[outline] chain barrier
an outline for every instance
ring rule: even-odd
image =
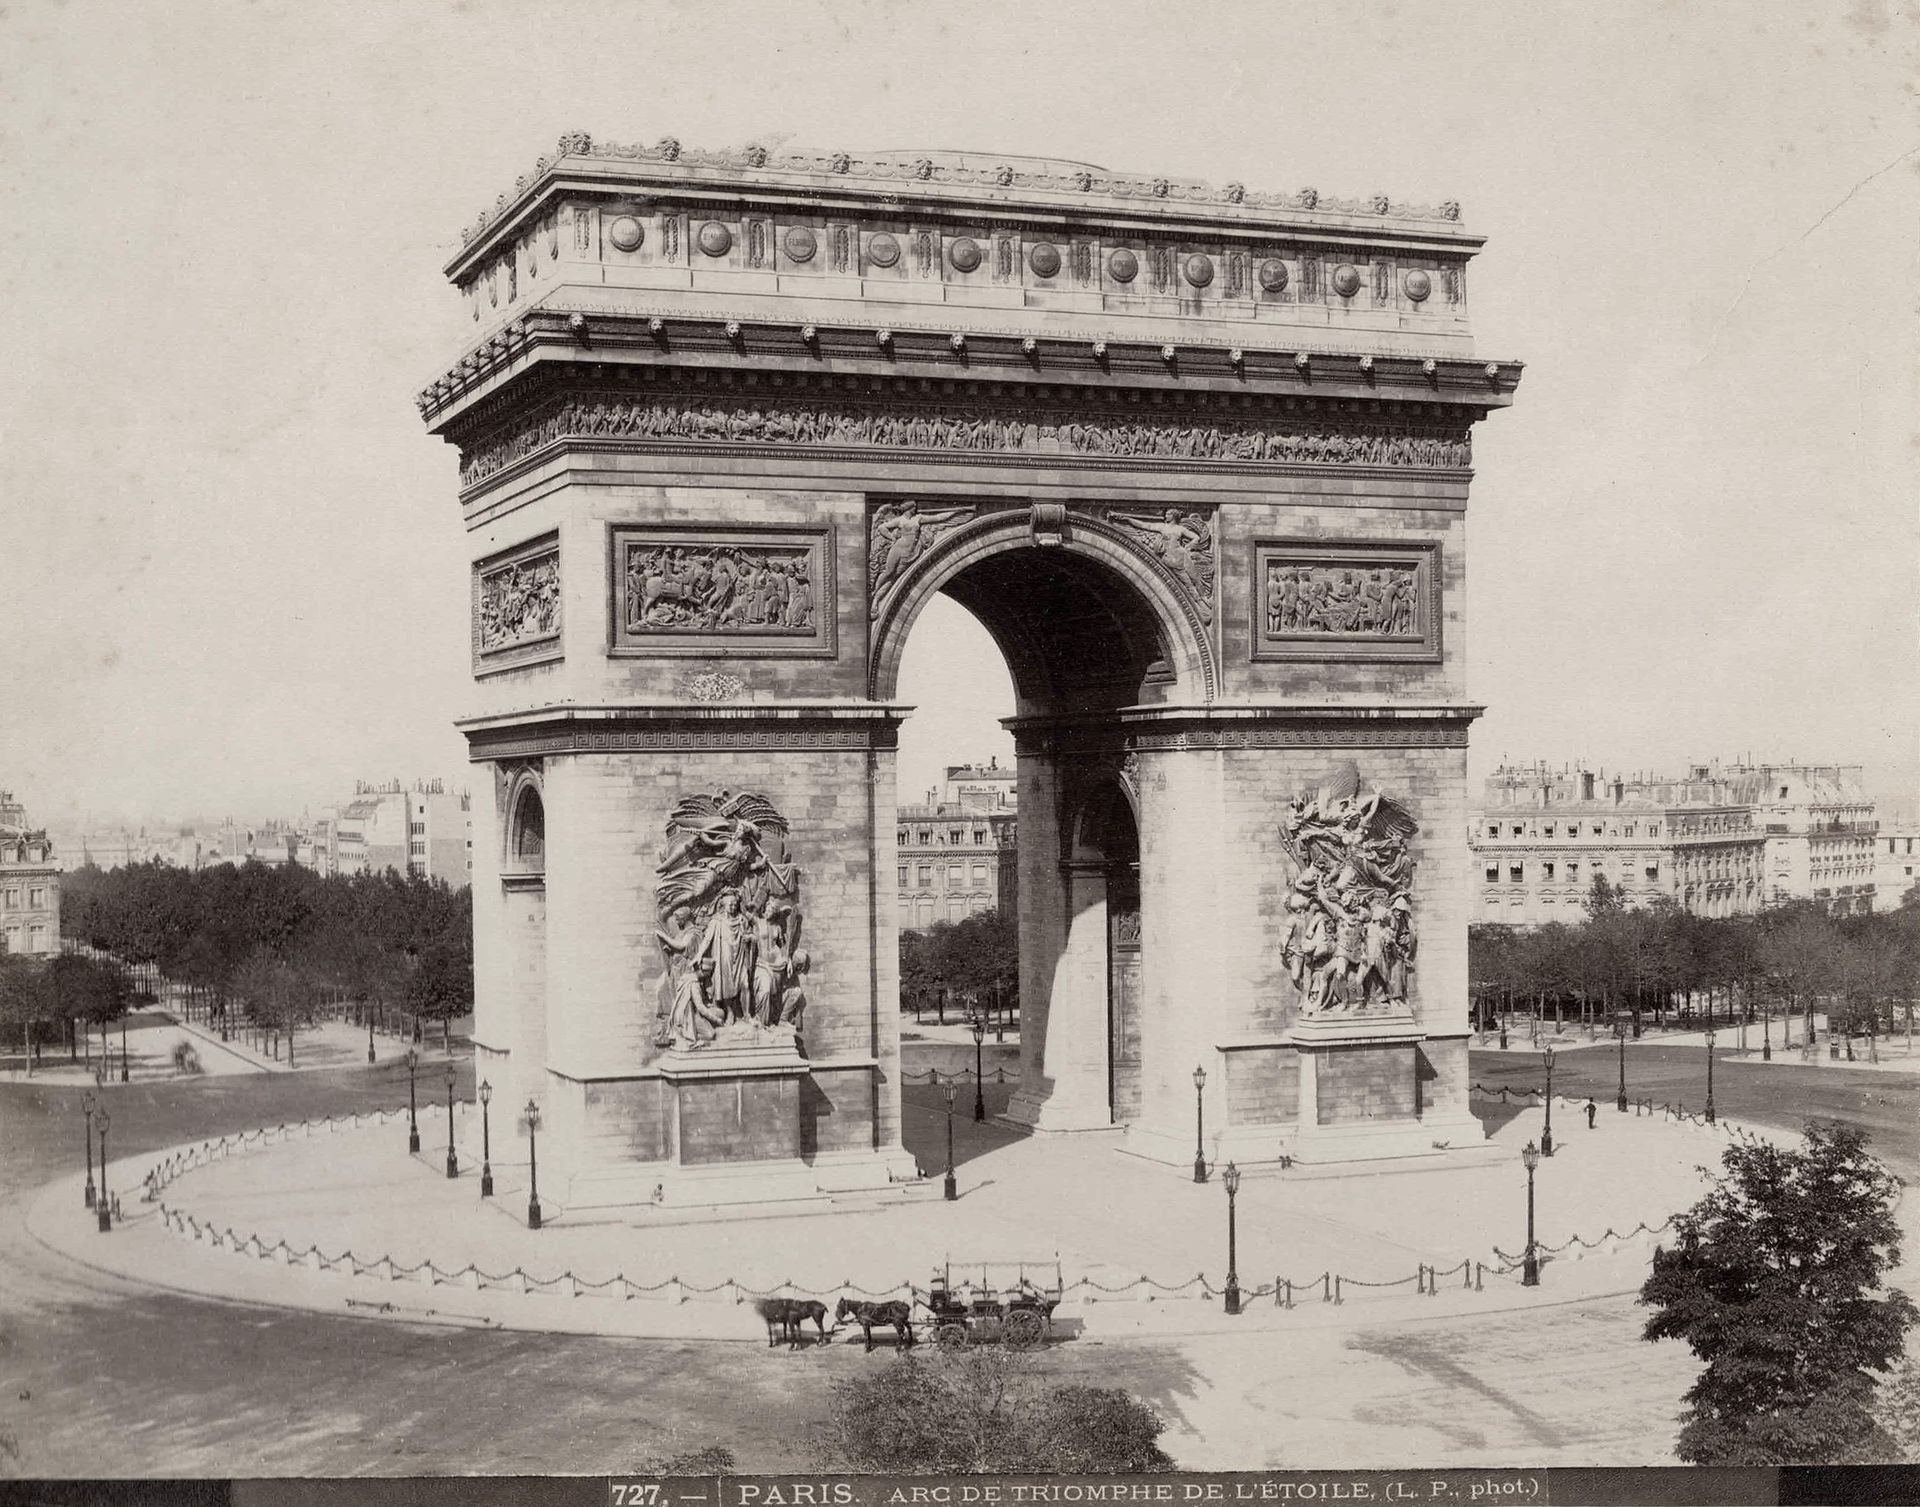
[[[536,1278],[521,1268],[495,1275],[471,1263],[457,1271],[443,1271],[429,1258],[408,1267],[385,1255],[368,1262],[349,1249],[329,1258],[316,1243],[297,1253],[281,1238],[270,1248],[256,1235],[239,1236],[230,1226],[220,1230],[160,1200],[158,1210],[163,1227],[181,1236],[268,1260],[285,1254],[286,1264],[309,1261],[321,1271],[346,1269],[354,1277],[374,1275],[390,1281],[413,1280],[425,1270],[429,1285],[453,1284],[472,1276],[475,1288],[500,1287],[517,1278],[523,1293],[548,1293],[567,1283],[572,1296],[618,1288],[621,1299],[666,1291],[672,1303],[724,1293],[732,1304],[776,1296],[798,1296],[791,1278],[763,1290],[731,1278],[705,1286],[672,1276],[654,1283],[638,1283],[621,1271],[598,1281],[585,1281],[570,1270],[552,1277]],[[1494,1247],[1495,1264],[1466,1259],[1446,1268],[1420,1262],[1414,1275],[1376,1282],[1329,1271],[1305,1280],[1278,1274],[1272,1282],[1241,1291],[1243,1299],[1271,1297],[1278,1308],[1292,1309],[1300,1296],[1318,1287],[1322,1303],[1343,1304],[1347,1287],[1380,1292],[1413,1284],[1417,1294],[1437,1296],[1441,1279],[1461,1276],[1461,1290],[1482,1291],[1486,1273],[1507,1278],[1525,1259]],[[309,1120],[225,1136],[168,1156],[146,1173],[150,1201],[185,1172],[296,1131],[311,1136],[315,1125],[387,1123],[402,1112],[384,1109]],[[1062,1295],[1080,1293],[1089,1303],[1116,1298],[1151,1301],[1162,1295],[1212,1300],[1225,1292],[1201,1273],[1178,1283],[1162,1282],[1144,1275],[1113,1285],[1083,1274],[1063,1284]],[[1534,1244],[1535,1255],[1547,1258],[1666,1232],[1675,1224],[1672,1216],[1655,1226],[1641,1222],[1625,1233],[1610,1228],[1591,1241],[1576,1234],[1558,1245]],[[857,1294],[866,1299],[923,1298],[922,1290],[910,1282],[872,1290],[847,1280],[829,1291],[833,1294]],[[1659,1107],[1666,1116],[1725,1130],[1732,1137],[1754,1143],[1760,1139],[1744,1129],[1663,1102]],[[1544,1099],[1543,1090],[1469,1085],[1487,1097]],[[1653,1100],[1633,1101],[1651,1115]],[[925,1077],[939,1083],[939,1070],[928,1069]],[[1570,1104],[1584,1101],[1555,1096]]]

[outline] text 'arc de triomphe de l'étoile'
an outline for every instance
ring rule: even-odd
[[[1433,208],[1125,176],[1073,162],[936,153],[802,155],[609,144],[574,133],[480,217],[447,269],[471,316],[465,353],[418,397],[427,425],[460,449],[459,494],[471,548],[473,825],[477,1067],[509,1105],[540,1103],[542,1181],[563,1205],[691,1205],[885,1188],[916,1173],[900,1142],[895,770],[902,646],[928,599],[942,591],[974,613],[1003,650],[1016,690],[1022,1078],[1008,1115],[1043,1132],[1118,1126],[1124,1150],[1190,1162],[1202,1110],[1208,1159],[1329,1161],[1429,1153],[1479,1137],[1468,1107],[1466,741],[1462,612],[1471,425],[1511,399],[1521,368],[1472,354],[1464,274],[1479,245],[1451,203]]]

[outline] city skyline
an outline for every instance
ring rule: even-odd
[[[875,58],[924,59],[943,45],[944,21],[882,6],[766,10],[741,33],[734,69],[782,81],[779,115],[719,100],[701,79],[701,22],[688,7],[607,22],[594,58],[559,57],[559,38],[520,34],[507,7],[481,5],[409,26],[366,6],[315,16],[263,8],[243,22],[137,10],[19,11],[9,25],[25,71],[63,87],[15,93],[0,109],[9,135],[45,149],[9,154],[5,182],[30,213],[4,273],[8,294],[33,310],[0,396],[13,420],[1,467],[12,536],[0,568],[23,684],[0,736],[0,770],[36,811],[266,815],[319,805],[369,770],[460,778],[467,591],[449,452],[422,432],[410,396],[457,347],[460,304],[439,273],[463,226],[564,129],[587,127],[614,139],[885,145],[939,135],[928,119],[958,111],[983,119],[981,146],[1269,186],[1463,201],[1467,225],[1488,237],[1471,295],[1483,355],[1527,359],[1526,404],[1477,433],[1469,694],[1490,708],[1473,733],[1473,763],[1582,754],[1636,768],[1739,753],[1865,763],[1885,799],[1920,782],[1920,710],[1876,666],[1914,650],[1915,527],[1909,481],[1916,336],[1896,291],[1913,285],[1914,154],[1893,99],[1913,44],[1885,11],[1641,6],[1499,17],[1355,9],[1283,26],[1259,6],[1213,13],[1293,60],[1290,88],[1273,92],[1205,37],[1168,35],[1146,7],[1118,6],[1078,42],[1085,78],[1044,70],[1046,23],[989,6],[976,69],[897,90]],[[907,678],[901,789],[912,791],[938,761],[1004,750],[991,711],[1005,672],[951,606],[916,632],[910,656],[940,646],[936,671]],[[621,57],[649,58],[648,104],[637,110]],[[827,41],[864,17],[862,49]],[[474,108],[490,89],[521,109]],[[1370,100],[1365,131],[1341,102]],[[527,77],[569,80],[529,98]]]

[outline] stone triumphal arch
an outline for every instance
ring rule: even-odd
[[[1005,653],[1016,691],[1023,1078],[1009,1114],[1043,1132],[1121,1126],[1125,1150],[1191,1161],[1201,1111],[1208,1158],[1330,1160],[1425,1153],[1478,1136],[1467,1106],[1465,754],[1462,594],[1471,425],[1510,401],[1520,368],[1472,353],[1464,272],[1478,245],[1457,210],[1125,176],[1074,163],[933,153],[863,157],[618,146],[571,134],[472,227],[447,272],[466,302],[464,353],[418,400],[430,428],[456,445],[471,564],[473,712],[462,724],[483,783],[475,802],[476,1040],[480,1069],[511,1102],[543,1106],[542,1159],[561,1202],[694,1204],[884,1188],[915,1173],[900,1144],[894,772],[901,649],[925,603],[944,592],[979,617]]]

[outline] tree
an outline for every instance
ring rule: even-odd
[[[828,1423],[820,1441],[823,1455],[844,1469],[881,1473],[1106,1473],[1168,1470],[1173,1462],[1156,1444],[1165,1423],[1153,1409],[1119,1389],[1044,1385],[1034,1377],[1029,1357],[1000,1347],[978,1347],[928,1361],[908,1354],[879,1371],[833,1384]]]
[[[407,984],[408,1008],[421,1017],[441,1022],[443,1031],[443,1044],[450,1053],[450,1023],[452,1018],[470,1012],[474,999],[473,970],[470,933],[432,943],[419,954],[418,964]]]
[[[10,1037],[18,1032],[25,1053],[27,1074],[32,1072],[34,1043],[42,1023],[50,1020],[53,1013],[45,968],[35,961],[0,948],[0,1030]]]
[[[1917,1309],[1904,1292],[1883,1287],[1883,1277],[1899,1263],[1898,1180],[1865,1152],[1865,1135],[1856,1128],[1813,1125],[1800,1149],[1753,1142],[1729,1145],[1712,1191],[1676,1220],[1679,1245],[1657,1253],[1639,1300],[1656,1310],[1645,1325],[1645,1340],[1682,1339],[1706,1365],[1689,1392],[1676,1452],[1688,1463],[1719,1465],[1854,1463],[1891,1458],[1895,1447],[1873,1415],[1877,1378],[1899,1359]]]

